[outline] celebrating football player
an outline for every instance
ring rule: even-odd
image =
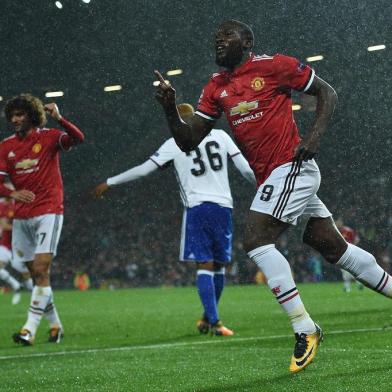
[[[15,262],[24,262],[29,270],[34,282],[27,320],[21,330],[13,335],[14,342],[31,346],[42,317],[45,312],[50,324],[49,342],[59,342],[63,334],[62,325],[55,306],[50,281],[50,267],[58,245],[63,221],[63,186],[59,163],[60,151],[67,151],[73,146],[84,141],[84,135],[78,128],[61,115],[56,104],[52,103],[45,105],[37,98],[28,94],[23,94],[9,100],[5,107],[5,116],[16,132],[0,143],[0,195],[15,199],[15,210],[12,234],[12,249]],[[42,128],[46,121],[46,112],[66,131],[65,132],[55,128]],[[8,189],[3,183],[7,175],[15,186],[15,190]]]
[[[316,249],[329,262],[351,273],[355,278],[374,290],[388,297],[392,297],[392,279],[378,264],[372,255],[353,244],[347,243],[337,229],[329,211],[316,194],[320,184],[320,173],[314,158],[318,150],[320,141],[328,126],[337,102],[337,95],[332,87],[316,75],[313,69],[294,58],[279,54],[271,56],[253,54],[254,34],[250,27],[240,21],[230,20],[222,23],[218,28],[215,38],[216,63],[223,69],[214,74],[203,90],[194,119],[189,123],[182,120],[177,111],[174,88],[163,79],[159,72],[155,72],[159,82],[156,92],[156,98],[163,107],[172,134],[179,147],[185,152],[193,150],[209,133],[220,116],[224,112],[238,145],[255,173],[259,187],[250,209],[244,246],[249,256],[262,271],[272,292],[290,319],[296,340],[289,370],[294,373],[302,370],[313,361],[322,337],[322,330],[307,313],[293,279],[290,267],[286,259],[275,247],[278,237],[303,215],[310,216],[303,238],[304,242]],[[292,89],[315,96],[318,102],[314,122],[305,137],[301,139],[293,117],[291,94]]]

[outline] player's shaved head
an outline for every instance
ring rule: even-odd
[[[216,64],[227,69],[232,71],[236,67],[243,63],[248,58],[254,42],[254,35],[252,29],[246,24],[236,20],[227,20],[219,25],[215,38],[215,48],[216,56],[215,60]]]
[[[249,49],[253,48],[254,40],[254,35],[253,31],[250,26],[244,23],[237,20],[231,19],[233,20],[227,20],[221,23],[218,29],[226,28],[231,28],[239,32],[243,40],[249,41],[250,45]]]

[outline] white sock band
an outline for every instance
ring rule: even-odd
[[[197,270],[197,275],[206,274],[204,275],[209,275],[213,277],[214,276],[214,272],[213,271],[205,270],[199,269],[201,270]]]

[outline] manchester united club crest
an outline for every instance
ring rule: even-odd
[[[35,153],[39,153],[41,151],[42,147],[43,146],[39,143],[37,143],[33,145],[32,150]]]
[[[251,82],[251,87],[254,91],[258,91],[262,90],[265,84],[264,78],[260,77],[255,77]]]

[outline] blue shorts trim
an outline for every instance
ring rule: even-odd
[[[207,202],[191,208],[184,209],[181,237],[180,260],[187,262],[208,262],[213,261],[226,264],[231,262],[233,228],[232,223],[232,209],[213,203]]]

